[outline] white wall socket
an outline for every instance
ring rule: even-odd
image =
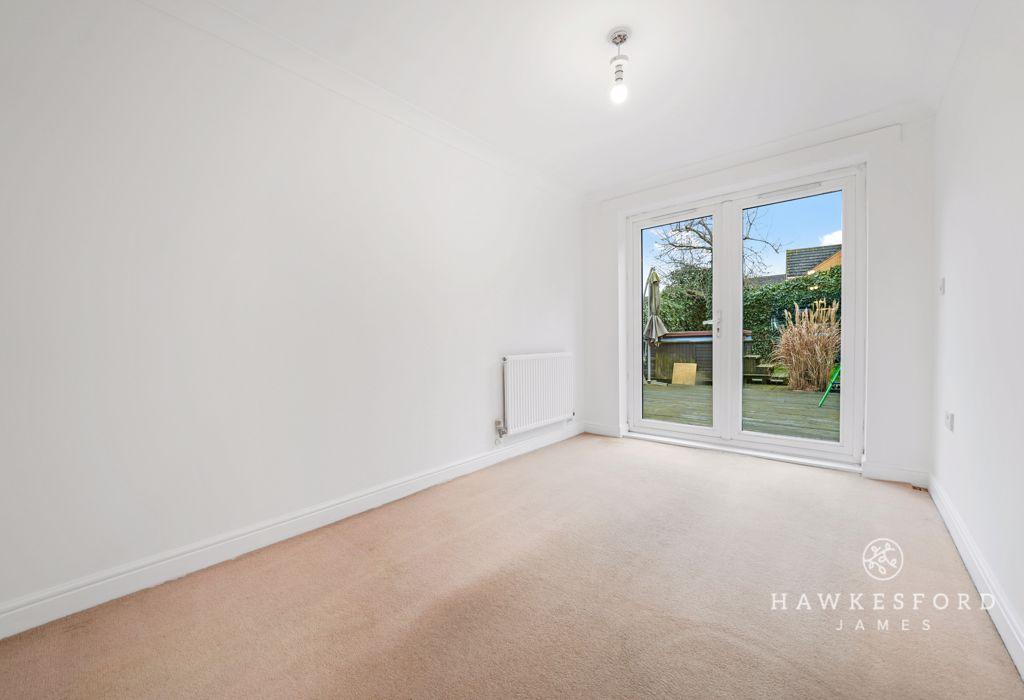
[[[950,432],[954,432],[954,424],[955,418],[954,413],[947,411],[944,414],[944,422],[945,426]]]

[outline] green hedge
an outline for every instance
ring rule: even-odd
[[[744,329],[752,331],[754,352],[765,358],[769,356],[779,335],[779,329],[785,322],[784,311],[793,309],[795,303],[804,309],[816,300],[823,299],[829,302],[841,300],[841,266],[836,266],[826,271],[759,287],[745,288],[743,294],[744,318]]]
[[[779,335],[779,329],[784,323],[784,311],[793,309],[794,303],[805,309],[814,301],[824,299],[828,302],[839,301],[841,293],[841,266],[826,271],[759,287],[745,288],[743,294],[744,328],[752,331],[754,352],[767,359]],[[704,322],[711,317],[711,276],[709,270],[698,268],[680,268],[669,275],[662,293],[661,316],[669,331],[708,330]],[[643,303],[643,324],[648,320],[646,298]]]

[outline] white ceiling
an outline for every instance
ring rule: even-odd
[[[510,157],[578,191],[593,191],[639,180],[723,155],[901,106],[930,110],[936,108],[977,0],[375,0],[220,0],[220,4],[458,127]],[[605,42],[608,29],[627,23],[634,31],[624,50],[629,56],[630,99],[621,106],[609,102],[611,44]]]

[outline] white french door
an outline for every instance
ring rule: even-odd
[[[864,226],[863,170],[853,168],[667,207],[629,217],[627,256],[627,417],[630,431],[827,462],[859,465],[863,440]]]

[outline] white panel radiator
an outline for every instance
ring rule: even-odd
[[[571,419],[574,415],[574,367],[572,353],[546,353],[508,356],[503,359],[504,396],[504,421],[497,426],[500,435],[519,433],[561,421]]]

